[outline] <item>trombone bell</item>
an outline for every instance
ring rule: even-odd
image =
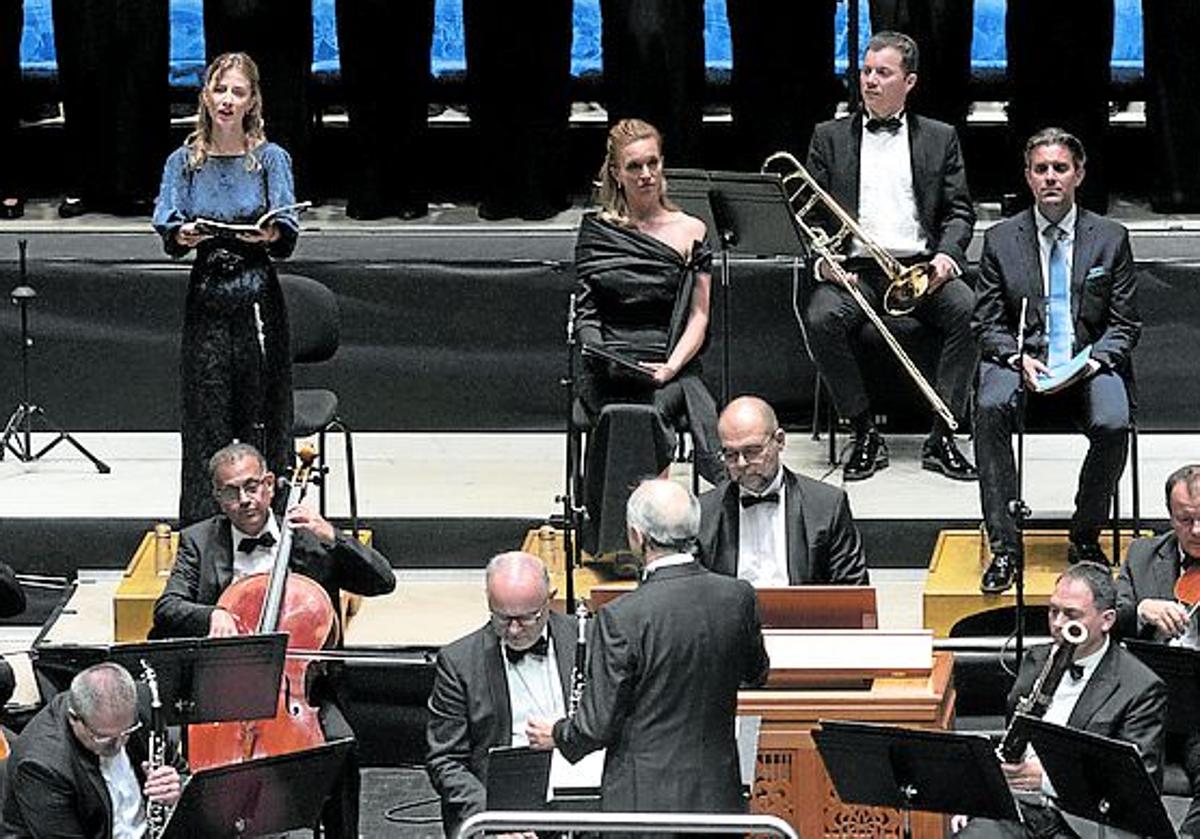
[[[904,269],[895,276],[888,285],[883,297],[883,307],[888,314],[894,316],[906,315],[914,310],[927,291],[933,274],[933,269],[931,263],[920,263]]]

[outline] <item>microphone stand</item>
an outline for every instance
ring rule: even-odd
[[[565,461],[565,491],[555,499],[562,504],[566,610],[568,614],[575,611],[574,569],[581,565],[579,538],[580,517],[582,509],[576,505],[574,492],[579,479],[579,453],[575,444],[573,417],[576,394],[576,375],[575,364],[577,339],[575,333],[576,311],[576,294],[570,294],[566,333],[567,361],[567,374],[559,383],[565,388],[566,400],[565,425],[566,454]]]
[[[1025,468],[1024,443],[1026,410],[1028,390],[1025,379],[1024,364],[1025,350],[1024,345],[1028,299],[1022,298],[1017,337],[1018,384],[1016,421],[1017,441],[1016,496],[1008,502],[1008,512],[1015,522],[1021,547],[1016,558],[1015,576],[1016,618],[1015,644],[1016,662],[1018,670],[1023,659],[1025,627],[1025,570],[1024,537],[1025,523],[1032,513],[1023,497],[1024,473]]]
[[[730,370],[731,358],[731,295],[730,252],[738,243],[739,237],[733,225],[724,197],[715,189],[709,191],[709,202],[717,229],[721,250],[722,355],[722,384],[721,405],[727,405],[731,397],[731,374]]]
[[[28,307],[37,297],[36,291],[27,284],[27,271],[26,260],[27,240],[18,240],[20,285],[10,292],[11,303],[20,308],[21,378],[21,401],[9,418],[0,437],[0,461],[4,458],[6,451],[11,451],[19,462],[27,463],[39,460],[60,443],[67,442],[92,463],[100,474],[110,474],[110,467],[90,452],[69,432],[52,420],[42,407],[32,403],[29,368],[29,352],[34,342],[29,329]],[[35,453],[32,447],[32,429],[35,416],[57,436]]]

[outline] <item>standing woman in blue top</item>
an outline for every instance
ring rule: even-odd
[[[286,474],[292,460],[291,366],[286,308],[271,258],[287,258],[295,247],[300,225],[294,212],[283,212],[261,231],[211,236],[197,230],[196,218],[251,223],[267,210],[295,203],[290,155],[265,137],[258,69],[245,53],[228,53],[215,58],[206,71],[195,130],[167,159],[153,219],[168,254],[178,257],[196,249],[185,309],[181,358],[182,417],[181,526],[217,513],[207,473],[207,458],[234,438],[257,445],[275,474]]]

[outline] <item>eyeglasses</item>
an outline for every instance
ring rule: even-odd
[[[512,615],[508,615],[494,611],[491,612],[491,621],[494,626],[501,629],[506,628],[510,623],[515,622],[521,626],[527,628],[536,624],[543,616],[546,612],[548,605],[545,605],[533,612],[522,614]]]
[[[251,497],[256,496],[265,484],[265,474],[257,477],[248,479],[241,484],[227,484],[219,488],[214,488],[213,495],[219,502],[230,504],[240,501],[243,493]]]
[[[774,438],[774,433],[766,437],[762,443],[743,447],[739,449],[729,448],[720,449],[720,455],[727,465],[736,465],[740,459],[744,459],[747,464],[759,463],[765,457]]]
[[[1194,530],[1197,523],[1200,522],[1200,519],[1189,516],[1172,516],[1171,519],[1174,524],[1182,529],[1190,532]]]
[[[128,738],[139,730],[143,725],[141,721],[136,722],[131,726],[116,734],[110,735],[102,735],[96,732],[79,713],[71,709],[68,714],[81,725],[88,733],[97,746],[104,747]]]

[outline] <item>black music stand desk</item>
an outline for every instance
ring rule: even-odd
[[[166,725],[177,725],[266,718],[275,716],[286,649],[287,633],[273,633],[223,638],[193,638],[97,645],[47,645],[37,649],[38,662],[59,669],[72,669],[76,672],[101,661],[112,661],[122,665],[137,678],[142,672],[141,660],[145,660],[155,670]]]
[[[797,226],[793,211],[779,176],[775,174],[685,169],[668,169],[663,173],[670,185],[670,198],[682,208],[703,220],[720,255],[720,270],[722,313],[722,405],[727,404],[730,396],[731,287],[729,261],[731,254],[765,258],[785,257],[803,263],[807,261],[806,243]]]
[[[354,740],[346,738],[301,751],[198,771],[187,780],[180,798],[160,839],[219,839],[281,833],[289,830],[314,827],[319,821],[321,809],[341,772]]]
[[[1170,646],[1162,642],[1129,639],[1124,642],[1126,647],[1164,681],[1168,688],[1167,729],[1170,734],[1189,734],[1196,729],[1196,722],[1200,717],[1200,651],[1184,647]]]
[[[1018,714],[1013,722],[1026,732],[1055,790],[1058,807],[1065,812],[1097,823],[1102,827],[1114,827],[1137,835],[1162,839],[1175,839],[1176,833],[1167,814],[1159,793],[1146,770],[1137,748],[1132,744],[1084,731],[1048,723],[1040,719]]]
[[[965,815],[1001,820],[1020,821],[1016,805],[1006,783],[990,739],[981,735],[904,728],[877,724],[822,720],[812,736],[840,799],[847,803],[890,808],[903,811],[905,836],[911,836],[909,815],[912,810]]]

